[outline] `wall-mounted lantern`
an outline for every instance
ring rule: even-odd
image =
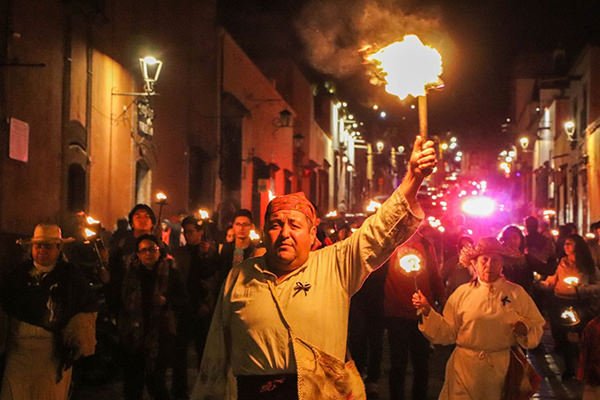
[[[144,92],[112,92],[113,95],[130,96],[154,96],[159,94],[155,92],[154,87],[159,78],[163,62],[152,56],[148,56],[139,59],[140,70],[144,81]]]

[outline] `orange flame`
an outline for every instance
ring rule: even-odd
[[[416,35],[406,35],[401,42],[395,42],[366,57],[366,60],[374,64],[378,70],[375,74],[375,80],[381,80],[385,85],[386,91],[397,96],[402,100],[408,96],[425,96],[427,88],[443,85],[440,76],[442,72],[442,61],[440,53],[432,47],[424,45]]]

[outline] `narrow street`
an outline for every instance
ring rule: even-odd
[[[577,380],[571,380],[567,382],[562,382],[560,376],[560,359],[553,351],[553,342],[549,329],[546,329],[542,342],[539,348],[529,353],[528,356],[538,372],[544,377],[540,391],[532,398],[544,400],[568,400],[581,398],[582,385]],[[112,383],[101,385],[77,385],[71,398],[75,400],[97,400],[106,399],[117,400],[122,399],[122,382],[116,379]],[[429,391],[428,400],[436,399],[443,385],[445,364],[451,352],[451,347],[436,347],[431,357]],[[384,345],[383,374],[379,387],[380,391],[379,400],[390,400],[388,389],[389,351],[386,339]],[[190,385],[195,381],[195,370],[191,367],[188,372]],[[409,363],[407,384],[408,382],[407,393],[410,393],[411,372]],[[189,359],[189,365],[195,365],[195,359]]]

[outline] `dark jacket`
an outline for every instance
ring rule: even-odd
[[[200,246],[194,246],[186,245],[175,250],[175,255],[176,264],[188,293],[188,309],[185,311],[190,315],[196,317],[210,317],[215,304],[219,288],[218,283],[219,278],[218,274],[220,263],[219,255],[212,249],[207,252],[200,251]]]
[[[220,274],[219,272],[221,282],[224,280],[232,266],[234,254],[235,246],[235,242],[231,242],[229,243],[224,243],[220,255]],[[251,242],[249,246],[244,250],[244,254],[243,256],[244,260],[253,256],[257,247]]]
[[[54,269],[40,279],[33,278],[29,272],[34,268],[32,260],[18,265],[15,269],[8,273],[3,281],[0,293],[3,308],[8,315],[19,320],[41,327],[53,332],[60,332],[74,315],[81,312],[96,312],[98,307],[96,299],[90,288],[89,282],[85,278],[81,270],[74,265],[60,259]]]
[[[119,330],[121,342],[130,351],[145,351],[149,357],[156,357],[160,337],[172,336],[176,334],[177,321],[187,304],[187,293],[179,272],[174,266],[173,260],[169,258],[162,258],[152,270],[147,270],[135,256],[128,265],[125,273],[121,290],[121,305],[119,315]],[[164,296],[167,302],[161,305],[155,302],[155,296]]]

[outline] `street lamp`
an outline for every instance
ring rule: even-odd
[[[154,96],[159,94],[155,92],[154,87],[159,78],[163,63],[162,61],[152,56],[147,56],[139,59],[140,70],[144,81],[144,92],[119,92],[113,91],[111,95],[126,96]]]
[[[527,151],[527,149],[529,145],[529,141],[528,137],[524,136],[523,135],[520,139],[519,137],[519,143],[523,151]]]
[[[148,95],[152,95],[156,94],[154,91],[154,85],[157,81],[159,77],[162,67],[162,61],[159,60],[152,56],[148,56],[139,59],[140,68],[144,81],[144,90]]]
[[[381,141],[379,141],[376,143],[376,147],[377,151],[379,154],[382,153],[382,152],[384,148],[384,143]]]
[[[569,120],[565,122],[563,126],[566,134],[569,141],[575,141],[575,123],[573,120]]]
[[[575,122],[572,120],[568,120],[563,125],[567,138],[571,145],[571,149],[573,149],[576,147],[577,141],[575,129],[576,127]]]

